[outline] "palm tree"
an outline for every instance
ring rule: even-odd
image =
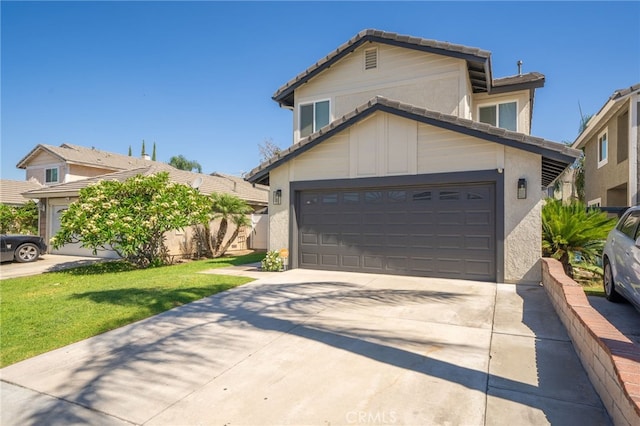
[[[607,214],[596,209],[587,209],[583,202],[573,202],[568,205],[564,205],[558,200],[548,199],[542,209],[542,240],[543,256],[553,257],[559,260],[563,265],[565,272],[568,276],[573,277],[572,261],[578,252],[588,262],[595,263],[596,257],[600,255],[608,233],[616,223],[615,219],[608,218]]]
[[[199,172],[197,173],[202,173],[202,168],[200,164],[196,161],[192,161],[188,160],[182,155],[177,155],[179,156],[174,156],[170,158],[169,164],[174,167],[180,170],[191,171],[195,169]]]
[[[247,215],[252,210],[245,201],[234,195],[222,193],[214,193],[211,195],[212,201],[212,208],[214,215],[214,220],[220,219],[220,224],[214,236],[211,231],[210,224],[204,224],[204,231],[211,255],[213,258],[222,256],[237,237],[240,231],[241,227],[250,225],[250,221]],[[228,229],[229,221],[235,225],[235,229],[231,236],[224,245],[222,245]]]

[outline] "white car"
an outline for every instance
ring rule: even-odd
[[[613,302],[617,302],[626,299],[640,312],[640,205],[628,209],[623,215],[615,227],[609,234],[603,250],[604,288],[607,299]]]

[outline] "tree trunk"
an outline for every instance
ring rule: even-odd
[[[239,233],[240,229],[240,227],[236,227],[235,231],[233,233],[229,239],[224,246],[219,251],[218,255],[214,257],[218,257],[222,256],[237,237]]]
[[[222,255],[222,253],[220,253],[220,249],[227,231],[228,226],[228,222],[226,218],[222,218],[220,224],[219,228],[217,232],[215,244],[214,246],[215,250],[213,254],[214,257],[218,257]]]

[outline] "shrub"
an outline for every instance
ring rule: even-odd
[[[547,199],[542,211],[542,240],[543,256],[556,258],[562,263],[567,275],[573,278],[573,271],[572,264],[578,253],[588,263],[595,264],[597,258],[601,253],[609,231],[615,226],[616,219],[609,219],[607,214],[597,209],[588,209],[583,202],[573,202],[565,206],[560,200]]]
[[[263,271],[273,271],[278,272],[283,270],[284,263],[283,262],[283,258],[281,258],[279,252],[274,250],[275,251],[268,251],[265,257],[262,261],[261,264]]]

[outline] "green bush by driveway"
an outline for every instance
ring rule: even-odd
[[[0,366],[5,366],[22,360],[119,327],[251,281],[251,278],[204,274],[198,272],[219,267],[260,261],[265,254],[253,254],[243,257],[196,261],[188,263],[142,270],[133,268],[124,262],[105,262],[59,272],[46,273],[41,275],[2,280],[0,284],[1,309],[0,316]]]

